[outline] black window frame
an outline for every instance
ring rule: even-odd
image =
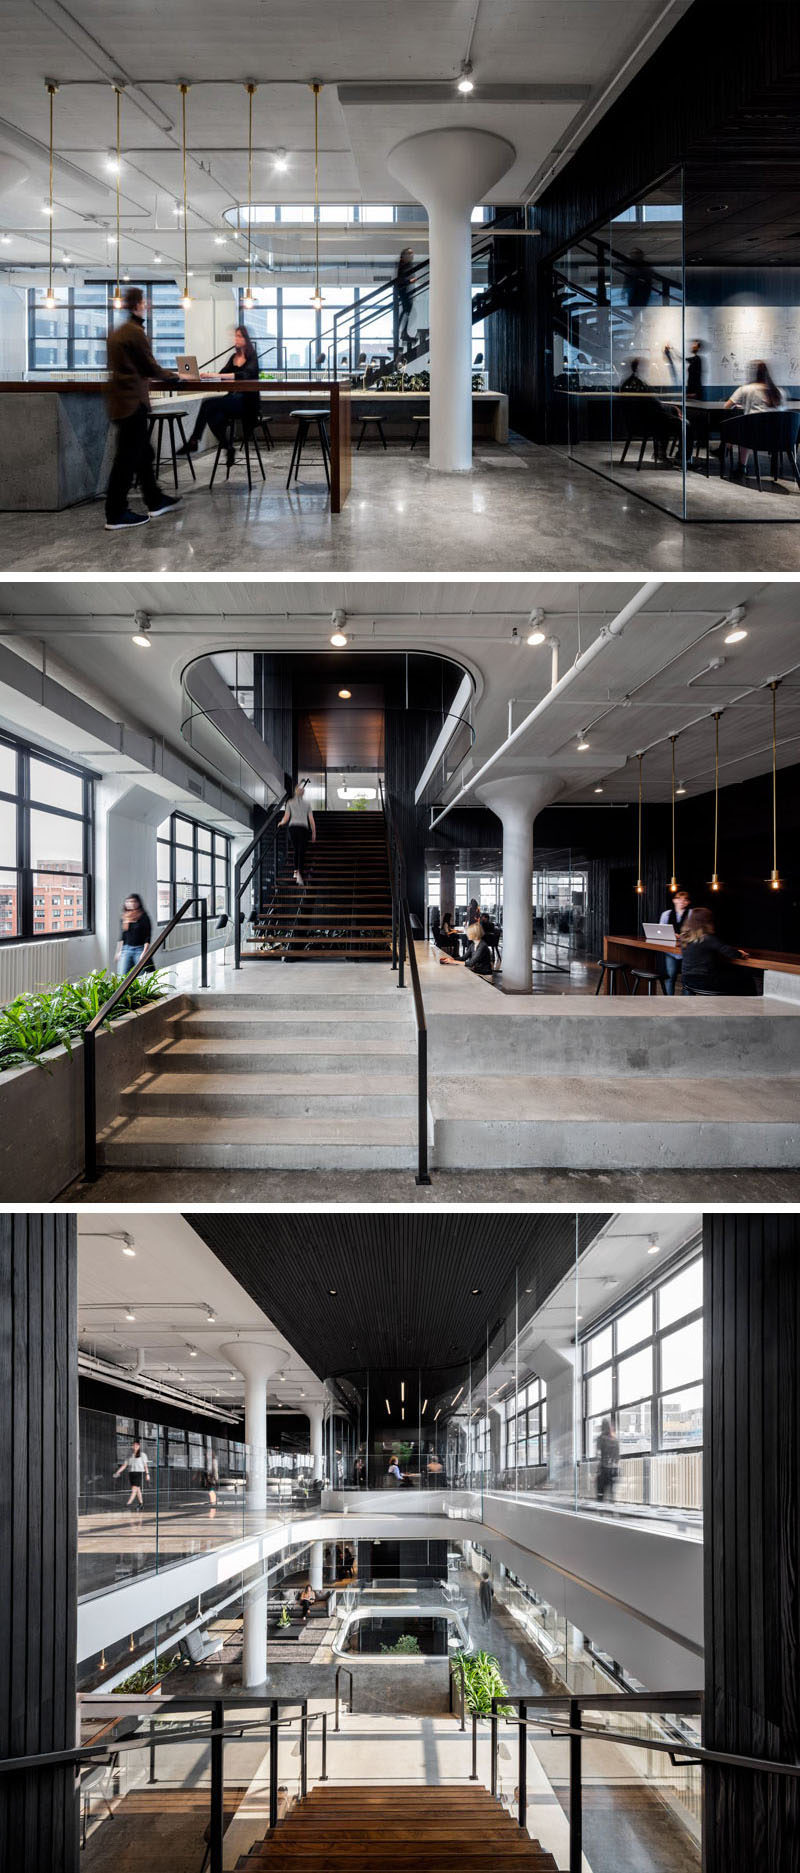
[[[211,895],[208,910],[209,917],[216,917],[224,914],[230,916],[232,869],[232,837],[217,826],[199,820],[177,807],[168,816],[170,831],[167,839],[157,834],[156,892],[157,913],[159,890],[166,884],[170,888],[170,917],[175,915],[180,906],[177,895],[180,891],[180,902],[185,902],[188,897],[198,897],[207,892]],[[200,852],[199,833],[210,835],[211,841],[212,880],[210,885],[200,885],[198,878],[198,859]],[[176,877],[176,852],[178,848],[192,851],[192,883],[179,883]],[[216,905],[218,856],[215,844],[217,839],[224,842],[225,906],[221,909]],[[179,821],[193,829],[191,842],[177,837],[176,825]],[[168,853],[168,877],[162,873],[162,851],[165,847]]]
[[[19,737],[0,730],[0,746],[11,747],[16,757],[16,790],[12,793],[0,787],[0,800],[16,807],[16,867],[0,867],[0,887],[7,874],[16,882],[18,930],[12,934],[0,934],[0,945],[70,939],[94,934],[94,864],[95,850],[94,785],[96,774]],[[32,811],[48,813],[55,817],[82,825],[82,873],[49,874],[71,880],[75,889],[79,876],[84,902],[83,921],[72,929],[61,924],[57,929],[43,930],[35,926],[43,921],[45,907],[34,905],[34,875],[40,868],[31,866],[31,837],[30,816]],[[32,758],[82,781],[82,806],[80,812],[53,806],[32,796],[30,772]]]
[[[611,1310],[591,1323],[580,1337],[581,1420],[583,1459],[589,1462],[595,1455],[594,1438],[589,1429],[599,1418],[609,1417],[619,1425],[620,1413],[650,1403],[650,1436],[638,1448],[620,1452],[622,1461],[647,1455],[658,1456],[684,1452],[700,1453],[704,1440],[690,1444],[661,1441],[661,1404],[678,1392],[703,1387],[702,1363],[699,1377],[680,1386],[664,1387],[662,1383],[662,1345],[665,1337],[703,1320],[703,1304],[665,1325],[661,1323],[659,1298],[661,1290],[673,1279],[696,1264],[702,1265],[702,1248],[695,1243],[688,1251],[674,1258],[628,1294]],[[652,1349],[651,1388],[639,1397],[620,1404],[618,1394],[618,1369],[621,1362],[647,1349]],[[618,1325],[635,1307],[649,1297],[651,1304],[651,1327],[646,1336],[618,1351]],[[607,1371],[611,1378],[611,1403],[605,1411],[589,1413],[589,1381]],[[588,1345],[606,1328],[611,1328],[611,1354],[592,1366],[587,1364]]]
[[[38,315],[51,316],[53,312],[42,303],[40,287],[28,288],[27,327],[27,372],[31,376],[58,374],[66,371],[93,374],[105,374],[106,365],[88,365],[75,362],[75,344],[88,342],[75,336],[76,312],[95,309],[106,313],[106,334],[110,331],[119,315],[114,308],[115,281],[89,281],[80,290],[84,292],[93,287],[97,288],[97,300],[76,302],[76,288],[71,285],[66,288],[66,302],[57,301],[56,312],[65,308],[67,315],[66,343],[67,359],[65,365],[35,364],[37,337],[36,324]],[[165,310],[183,311],[181,303],[181,290],[177,280],[168,275],[163,279],[141,283],[141,289],[145,299],[145,322],[153,343],[153,313]],[[175,286],[175,306],[170,300],[153,302],[153,286]],[[51,341],[40,338],[39,342],[65,342],[58,339]],[[185,347],[185,321],[183,343]]]

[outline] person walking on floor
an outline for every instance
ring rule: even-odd
[[[180,497],[167,495],[159,488],[154,471],[154,455],[149,436],[150,382],[155,379],[168,383],[178,383],[177,373],[162,368],[154,357],[144,326],[145,297],[141,287],[129,287],[124,299],[127,318],[109,333],[107,343],[109,377],[106,389],[107,410],[116,430],[116,448],[105,499],[106,530],[118,530],[139,526],[168,513],[178,505]],[[137,512],[129,507],[129,492],[135,477],[148,512]]]
[[[119,937],[115,957],[115,962],[119,973],[125,976],[136,965],[151,940],[151,921],[138,894],[132,893],[124,900]]]
[[[404,353],[413,301],[411,286],[414,258],[413,250],[407,246],[401,251],[394,283],[394,288],[398,311],[398,351],[400,355]]]
[[[288,826],[295,859],[294,881],[300,886],[304,885],[304,867],[309,838],[312,844],[316,842],[316,829],[314,816],[309,803],[305,799],[305,782],[298,782],[280,823],[281,827]]]
[[[596,1444],[598,1464],[596,1483],[598,1501],[604,1501],[607,1497],[613,1499],[614,1487],[618,1477],[619,1459],[619,1443],[615,1427],[612,1420],[607,1417],[602,1420],[601,1428]]]
[[[130,1482],[130,1494],[125,1508],[137,1508],[143,1512],[143,1480],[149,1484],[150,1476],[148,1463],[139,1439],[133,1441],[132,1451],[114,1473],[114,1479],[118,1478],[127,1468]]]
[[[479,1590],[479,1599],[482,1621],[488,1625],[491,1617],[494,1594],[489,1574],[484,1574],[481,1580]]]

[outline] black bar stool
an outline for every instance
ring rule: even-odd
[[[633,985],[630,991],[631,995],[636,995],[640,984],[646,984],[646,992],[648,996],[658,993],[659,989],[664,993],[662,980],[656,972],[637,969],[630,969],[630,977]]]
[[[423,428],[429,429],[430,423],[430,418],[426,415],[413,417],[414,427],[414,432],[410,447],[410,453],[415,449]]]
[[[292,410],[290,416],[298,425],[294,443],[286,485],[288,490],[293,477],[297,481],[302,453],[313,425],[316,425],[319,439],[327,484],[330,490],[330,472],[329,467],[330,449],[327,426],[329,412],[327,408],[309,408]]]
[[[196,477],[191,454],[186,447],[187,440],[184,428],[184,412],[180,410],[159,409],[150,413],[149,418],[148,435],[152,440],[154,428],[157,430],[155,476],[158,481],[161,464],[164,425],[168,426],[174,483],[176,491],[178,487],[178,469],[175,436],[175,428],[177,427],[181,443],[186,455],[192,477],[196,482]]]
[[[612,995],[623,992],[629,992],[627,965],[621,962],[600,959],[598,963],[600,974],[595,993],[596,997],[603,989],[606,976],[608,976],[608,985],[607,994]],[[624,986],[621,990],[617,987],[618,977]]]
[[[379,416],[366,416],[361,419],[361,432],[357,446],[357,452],[359,452],[368,427],[372,427],[376,429],[384,450],[388,449],[383,426],[384,418]]]
[[[255,431],[258,426],[258,419],[254,422],[241,422],[242,442],[249,492],[253,487],[250,457],[250,444],[254,449],[262,479],[265,480],[265,472]],[[218,444],[209,484],[209,492],[213,487],[223,448],[233,452],[235,434],[238,418],[234,416],[227,421],[223,435]],[[232,464],[229,460],[226,464],[226,483],[230,478]]]

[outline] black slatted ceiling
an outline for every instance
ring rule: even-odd
[[[442,1215],[403,1212],[389,1215],[368,1213],[279,1215],[195,1214],[186,1218],[319,1378],[367,1368],[385,1372],[412,1365],[425,1369],[431,1380],[485,1350],[487,1328],[493,1344],[502,1343],[503,1322],[514,1306],[515,1284],[520,1290],[520,1326],[531,1315],[568,1271],[576,1249],[576,1219],[570,1215],[509,1215],[496,1212]],[[608,1218],[596,1215],[577,1218],[578,1247],[584,1248]]]

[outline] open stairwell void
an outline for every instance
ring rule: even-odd
[[[316,814],[317,841],[308,847],[302,888],[294,880],[294,863],[290,848],[280,867],[271,896],[257,912],[243,941],[242,958],[266,961],[348,960],[388,962],[391,957],[392,906],[385,825],[382,813],[328,812]]]
[[[442,1873],[462,1873],[463,1869],[540,1873],[556,1868],[556,1860],[514,1822],[483,1788],[401,1786],[382,1787],[371,1785],[315,1789],[261,1842],[237,1860],[237,1869],[269,1868],[274,1873],[346,1869],[346,1873]]]

